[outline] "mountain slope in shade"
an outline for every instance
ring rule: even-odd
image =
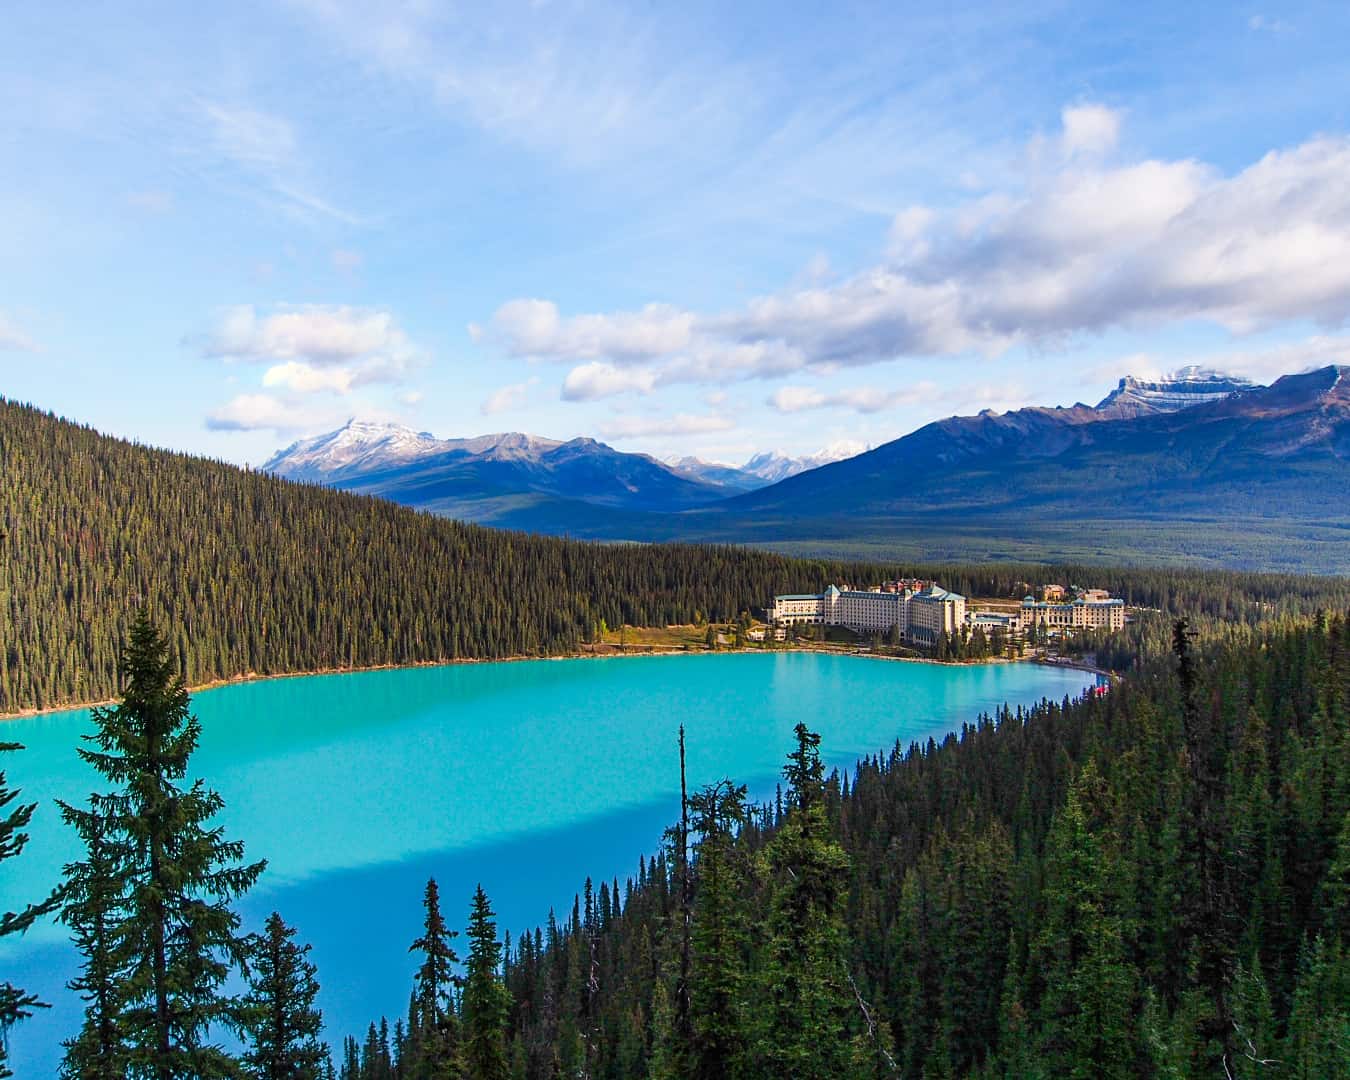
[[[852,459],[817,469],[723,504],[727,513],[825,514],[859,516],[904,512],[969,514],[1008,513],[1044,514],[1051,508],[1071,507],[1086,517],[1093,513],[1225,512],[1232,507],[1268,515],[1330,514],[1344,520],[1350,513],[1350,368],[1328,367],[1173,411],[1155,411],[1120,417],[1083,405],[1056,409],[1036,408],[945,419]]]
[[[1177,411],[1221,399],[1230,395],[1252,389],[1255,385],[1251,380],[1191,364],[1158,380],[1147,380],[1127,375],[1111,393],[1096,406],[1097,411],[1119,418]]]
[[[296,442],[267,461],[262,470],[291,479],[318,482],[472,520],[491,520],[494,508],[506,503],[517,507],[555,499],[630,510],[675,510],[711,502],[726,495],[722,487],[678,473],[648,455],[622,453],[593,439],[579,438],[564,442],[518,433],[501,433],[466,439],[443,440],[396,425],[353,421],[337,431]]]

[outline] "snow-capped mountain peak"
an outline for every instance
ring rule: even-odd
[[[1125,376],[1114,390],[1096,406],[1098,412],[1108,412],[1120,418],[1159,413],[1170,413],[1223,398],[1235,393],[1251,389],[1255,384],[1246,378],[1191,364],[1158,379],[1145,379],[1129,375]]]
[[[868,448],[860,443],[845,441],[830,444],[814,454],[798,457],[790,457],[774,451],[762,452],[751,457],[741,468],[745,471],[759,477],[769,483],[774,483],[813,469],[863,453]]]
[[[345,470],[374,468],[407,462],[438,450],[441,443],[428,432],[418,432],[400,424],[352,418],[341,428],[325,434],[299,440],[274,455],[262,466],[262,470],[293,478],[321,478]]]

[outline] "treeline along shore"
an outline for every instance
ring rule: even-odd
[[[900,576],[929,576],[968,596],[1015,596],[1019,586],[1047,575],[1043,565],[909,565],[796,559],[733,546],[597,544],[491,530],[427,515],[383,501],[285,481],[246,469],[116,439],[34,408],[0,400],[0,714],[110,700],[118,693],[117,658],[129,640],[130,612],[144,603],[163,620],[188,685],[201,686],[249,673],[262,676],[459,660],[573,655],[600,636],[601,626],[662,626],[706,620],[729,621],[765,605],[775,593],[818,589],[832,580],[860,583]],[[1059,566],[1053,576],[1099,583],[1132,605],[1243,624],[1350,605],[1350,579]]]

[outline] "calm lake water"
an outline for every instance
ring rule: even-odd
[[[371,1019],[404,1012],[416,962],[406,949],[420,929],[422,887],[435,875],[449,923],[463,926],[474,886],[481,882],[512,936],[545,921],[551,905],[563,915],[588,874],[598,881],[635,875],[639,854],[652,852],[678,810],[677,725],[686,725],[690,787],[731,775],[760,798],[770,796],[799,720],[822,733],[822,756],[839,767],[900,742],[938,737],[996,707],[1078,695],[1095,680],[1085,673],[1026,664],[949,667],[801,653],[775,653],[479,664],[265,681],[205,691],[193,699],[204,729],[193,770],[222,793],[227,835],[246,841],[248,856],[270,861],[259,886],[238,906],[249,930],[275,909],[313,945],[331,1044],[363,1031]],[[50,888],[79,849],[60,822],[53,798],[76,802],[103,785],[74,752],[80,735],[91,729],[86,710],[4,721],[2,737],[27,746],[0,762],[25,802],[40,801],[25,854],[0,868],[0,908],[11,911]],[[78,1027],[82,1006],[63,986],[77,962],[61,927],[47,923],[0,947],[0,978],[39,992],[54,1006],[16,1028],[11,1037],[12,1062],[19,1077],[54,1077],[62,1040]]]

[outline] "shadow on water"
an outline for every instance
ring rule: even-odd
[[[596,882],[618,879],[622,890],[628,877],[636,877],[638,853],[656,851],[663,829],[678,816],[678,796],[660,802],[631,806],[571,825],[482,847],[434,852],[395,862],[333,872],[279,888],[259,888],[236,905],[246,929],[258,929],[273,909],[299,928],[298,939],[315,943],[311,958],[318,967],[327,1038],[337,1050],[345,1034],[363,1035],[367,1023],[387,1014],[391,1024],[405,1012],[417,960],[406,950],[421,930],[423,889],[429,876],[438,879],[446,920],[453,929],[464,926],[474,888],[481,882],[493,903],[501,930],[515,937],[545,921],[550,903],[563,921],[589,872]],[[83,1007],[73,993],[60,989],[76,972],[79,958],[68,944],[42,944],[7,959],[4,978],[37,992],[53,1005],[15,1028],[10,1041],[16,1076],[55,1076],[61,1055],[60,1042],[78,1028]]]

